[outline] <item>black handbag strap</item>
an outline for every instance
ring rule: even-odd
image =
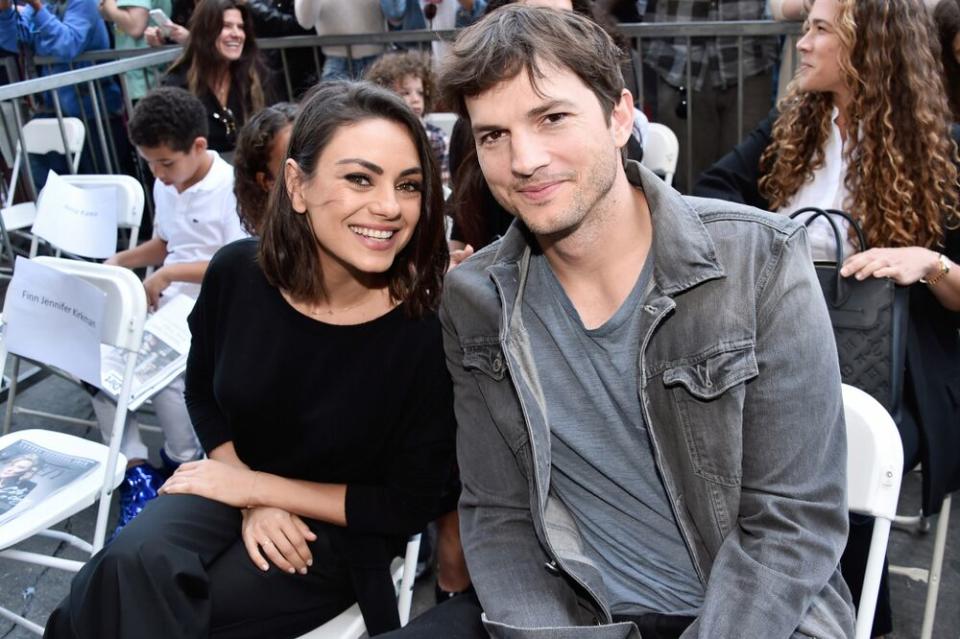
[[[863,231],[858,222],[848,213],[834,209],[822,209],[818,207],[804,207],[790,214],[790,218],[793,219],[802,214],[811,213],[804,222],[805,226],[809,227],[813,221],[819,217],[825,218],[833,230],[835,241],[835,274],[834,305],[841,306],[849,294],[848,287],[840,273],[840,269],[843,262],[843,248],[845,239],[839,225],[833,216],[838,216],[846,220],[852,227],[856,234],[860,251],[865,251],[868,247]]]

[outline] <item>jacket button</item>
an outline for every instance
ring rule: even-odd
[[[657,311],[657,307],[653,305],[644,305],[644,310],[651,314],[655,314]]]
[[[503,363],[501,357],[497,356],[492,363],[492,368],[495,373],[499,373],[503,367]]]
[[[545,564],[545,569],[550,573],[554,575],[560,575],[560,570],[556,562],[557,561],[550,561]]]

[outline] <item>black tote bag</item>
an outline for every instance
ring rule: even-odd
[[[843,383],[862,389],[880,402],[891,415],[896,423],[900,423],[905,364],[906,335],[908,326],[909,288],[896,285],[891,279],[869,277],[861,281],[840,276],[846,236],[833,216],[845,218],[855,231],[861,252],[868,249],[865,237],[857,221],[848,214],[838,210],[807,207],[791,213],[791,219],[806,213],[812,213],[804,222],[808,227],[816,218],[823,217],[830,223],[835,237],[835,261],[814,261],[818,279],[826,301],[836,341]]]

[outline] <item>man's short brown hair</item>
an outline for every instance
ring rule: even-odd
[[[526,6],[515,4],[498,9],[461,33],[447,57],[441,70],[439,82],[442,102],[469,120],[464,98],[480,95],[502,81],[511,79],[523,71],[527,73],[536,91],[538,79],[545,77],[543,66],[547,65],[570,70],[597,96],[606,117],[620,100],[625,85],[620,68],[625,56],[606,32],[596,23],[574,12]]]

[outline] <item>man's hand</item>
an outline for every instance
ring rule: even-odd
[[[10,0],[0,0],[0,11],[5,11],[9,10],[12,6],[12,1]]]
[[[261,570],[268,570],[267,558],[284,572],[305,574],[312,563],[312,556],[307,543],[316,540],[316,536],[298,516],[278,508],[268,507],[256,507],[243,510],[242,539],[251,559]]]
[[[144,281],[143,283],[147,298],[149,309],[155,309],[158,307],[162,292],[172,283],[167,277],[163,268],[160,268]]]
[[[938,253],[922,247],[905,247],[903,248],[876,248],[855,254],[845,260],[841,269],[841,275],[845,277],[853,276],[859,281],[868,277],[889,278],[903,286],[912,285],[921,279],[935,274],[939,270]]]

